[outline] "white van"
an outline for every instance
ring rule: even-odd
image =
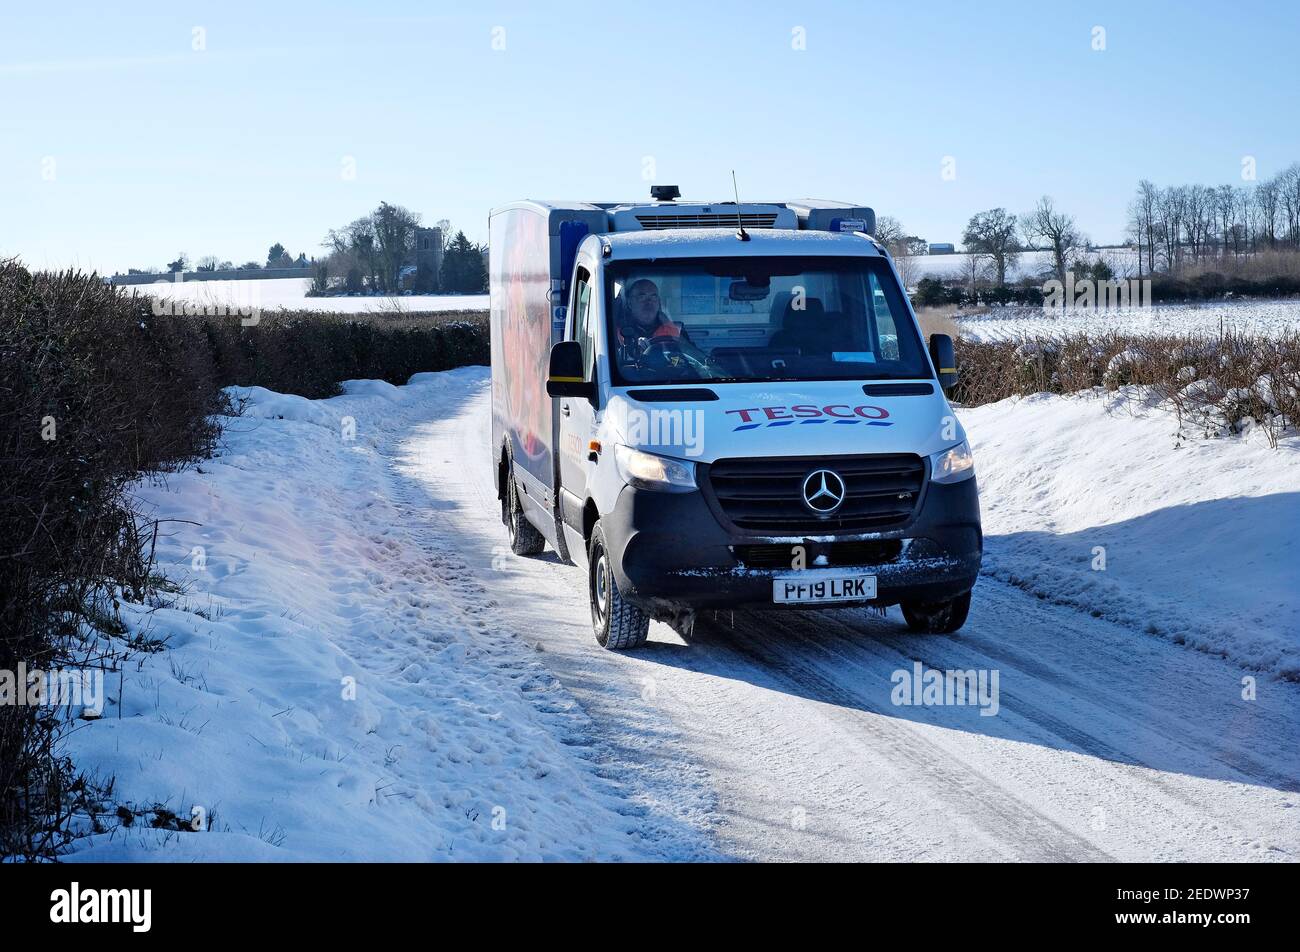
[[[502,513],[515,554],[537,554],[549,543],[564,560],[586,565],[595,637],[605,648],[628,649],[645,643],[650,618],[685,624],[702,608],[815,608],[899,604],[912,629],[951,633],[965,622],[983,551],[973,456],[943,392],[957,382],[951,338],[933,334],[927,347],[887,251],[871,237],[875,213],[867,207],[825,201],[705,204],[676,201],[676,188],[658,187],[652,202],[636,204],[518,202],[492,211],[490,233],[493,461]]]

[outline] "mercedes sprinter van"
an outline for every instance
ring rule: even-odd
[[[926,343],[887,250],[873,238],[873,209],[831,201],[707,204],[678,201],[675,187],[657,187],[650,203],[520,202],[495,209],[490,218],[492,463],[504,522],[515,554],[537,554],[548,544],[564,559],[586,567],[594,636],[605,648],[626,649],[643,645],[651,618],[687,625],[699,610],[726,608],[809,609],[899,605],[912,629],[948,633],[964,624],[983,551],[973,455],[945,394],[958,380],[951,338],[935,334]]]

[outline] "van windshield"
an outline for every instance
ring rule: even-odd
[[[884,258],[751,257],[727,259],[689,259],[613,262],[607,270],[607,312],[610,316],[611,368],[615,384],[848,379],[925,379],[933,376],[899,286]]]

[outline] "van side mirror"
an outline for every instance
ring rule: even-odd
[[[932,334],[929,339],[929,352],[937,373],[941,387],[946,391],[951,390],[958,381],[958,374],[953,340],[948,334]]]
[[[579,397],[591,399],[595,396],[595,383],[585,379],[585,371],[581,344],[577,341],[562,341],[553,345],[550,353],[548,378],[546,386],[548,395],[555,397]]]

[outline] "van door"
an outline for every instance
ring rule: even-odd
[[[561,456],[560,463],[561,492],[561,513],[565,523],[576,531],[581,539],[582,513],[587,491],[587,475],[591,465],[588,459],[590,441],[595,437],[595,409],[591,401],[583,398],[560,398],[559,416]],[[576,270],[573,293],[566,330],[566,339],[579,341],[582,348],[585,380],[595,380],[595,339],[594,316],[596,309],[592,307],[593,284],[589,270],[579,265]]]

